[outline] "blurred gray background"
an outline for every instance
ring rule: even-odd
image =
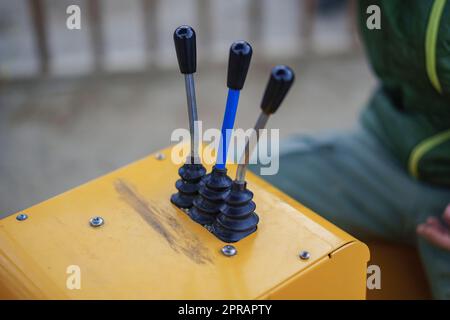
[[[353,126],[375,83],[357,38],[354,14],[355,0],[119,0],[0,0],[0,216],[18,211],[140,158],[169,144],[172,129],[188,126],[183,77],[179,74],[173,46],[172,33],[179,24],[190,24],[196,29],[199,56],[196,83],[200,118],[204,121],[204,128],[220,127],[226,96],[226,67],[229,45],[233,40],[244,39],[250,41],[254,49],[253,60],[241,98],[236,127],[247,128],[254,124],[270,68],[279,63],[291,65],[297,74],[296,83],[281,109],[269,122],[269,127],[279,128],[282,137],[295,132],[317,133],[324,130],[343,129]],[[81,30],[68,30],[66,26],[66,8],[73,3],[81,8]]]

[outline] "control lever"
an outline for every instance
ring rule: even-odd
[[[193,206],[189,213],[193,220],[203,225],[211,225],[215,220],[220,208],[223,204],[225,199],[230,191],[232,181],[227,175],[226,163],[228,150],[231,134],[234,124],[237,111],[240,93],[244,85],[248,71],[252,55],[252,47],[245,41],[239,41],[232,43],[230,48],[229,55],[227,80],[228,94],[221,132],[221,137],[216,163],[211,172],[202,181],[198,196],[194,199]]]
[[[192,27],[183,25],[176,29],[173,36],[179,67],[181,72],[185,78],[185,86],[188,109],[190,136],[190,153],[184,165],[180,168],[178,172],[181,179],[177,180],[175,185],[178,192],[171,196],[171,202],[180,208],[188,209],[192,207],[194,199],[198,194],[200,180],[206,175],[206,170],[200,162],[198,154],[198,120],[196,99],[195,90],[194,74],[196,71],[196,34]]]
[[[253,200],[253,193],[247,189],[247,185],[245,178],[253,146],[250,145],[250,138],[246,144],[245,149],[236,173],[236,177],[231,186],[231,190],[227,196],[218,216],[212,227],[212,232],[221,240],[229,243],[236,242],[256,231],[259,218],[255,212],[256,206]],[[256,142],[258,142],[260,134],[259,130],[265,127],[270,115],[276,112],[294,82],[295,76],[293,71],[289,67],[282,65],[278,65],[271,70],[270,76],[261,104],[262,110],[254,127],[256,135]]]

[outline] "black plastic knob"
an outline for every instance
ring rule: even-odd
[[[265,114],[273,114],[277,110],[284,99],[286,95],[290,89],[295,79],[295,75],[291,68],[287,66],[283,65],[279,65],[272,68],[269,80],[267,85],[265,91],[261,104],[261,108]]]
[[[181,73],[186,74],[192,74],[196,72],[196,66],[197,62],[196,55],[196,34],[193,28],[189,26],[184,25],[179,27],[175,30],[173,35],[177,57],[179,66]]]
[[[228,65],[227,86],[228,88],[236,90],[240,90],[243,88],[249,67],[252,55],[252,48],[248,42],[244,41],[237,41],[232,44],[230,48]]]

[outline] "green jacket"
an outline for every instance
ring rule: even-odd
[[[450,187],[450,0],[359,0],[359,22],[362,36],[371,65],[381,84],[369,102],[361,117],[363,125],[375,134],[392,152],[399,160],[410,174],[420,180],[441,186]],[[366,12],[369,5],[378,5],[381,10],[381,29],[368,30],[366,23],[371,14]]]

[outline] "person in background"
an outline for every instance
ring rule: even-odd
[[[360,0],[359,5],[359,25],[361,34],[370,63],[379,81],[379,85],[362,113],[357,129],[328,136],[311,137],[298,135],[286,140],[281,147],[280,160],[280,172],[276,175],[263,177],[288,194],[349,232],[362,239],[379,238],[417,246],[422,261],[435,299],[450,299],[450,0]],[[367,7],[376,4],[381,10],[381,29],[368,29],[367,24]]]

